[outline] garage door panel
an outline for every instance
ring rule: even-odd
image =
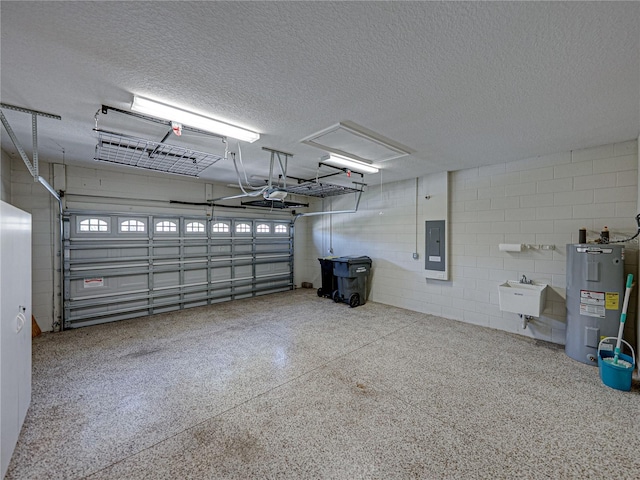
[[[184,253],[187,255],[203,255],[207,253],[207,247],[206,245],[202,245],[194,246],[185,245],[184,249]]]
[[[135,215],[130,217],[114,214],[83,212],[67,212],[64,217],[64,304],[65,328],[83,326],[243,298],[293,289],[293,231],[289,222],[231,218],[182,217],[155,215]],[[280,233],[273,234],[277,225]]]
[[[95,319],[109,317],[113,315],[117,315],[124,312],[132,312],[136,311],[145,313],[147,308],[147,300],[128,301],[114,302],[112,298],[107,304],[97,304],[94,306],[80,306],[73,310],[71,320],[80,321],[84,322]]]
[[[211,276],[213,280],[228,280],[232,278],[231,269],[232,271],[231,267],[216,267],[211,269]]]
[[[172,304],[174,305],[164,306],[158,307],[154,309],[154,314],[162,313],[166,313],[174,311],[179,310],[182,308],[176,304]]]
[[[148,247],[141,247],[135,248],[122,248],[117,250],[114,255],[109,255],[112,257],[144,257],[148,256],[149,252]]]
[[[180,284],[180,276],[179,272],[166,272],[162,273],[156,273],[153,277],[153,282],[154,288],[169,287],[174,287]]]
[[[167,247],[169,246],[161,247],[154,244],[153,251],[153,255],[157,257],[169,257],[174,258],[180,254],[180,248],[176,246],[172,247]]]
[[[233,272],[234,270],[234,278],[242,278],[251,277],[252,275],[252,265],[246,265],[242,266],[238,266],[234,267]]]
[[[129,292],[144,290],[148,287],[148,275],[127,275],[125,276],[117,276],[113,277],[105,276],[88,276],[70,281],[71,289],[71,297],[80,299],[90,297],[103,296],[107,295],[122,294]]]
[[[207,283],[207,269],[200,269],[198,270],[190,270],[184,272],[184,280],[185,284],[202,283]]]
[[[256,275],[261,275],[271,273],[273,273],[274,269],[274,265],[272,264],[258,264],[260,265],[256,265],[255,270],[256,268]]]
[[[283,262],[281,263],[272,264],[272,268],[274,273],[289,273],[290,269],[288,263]]]
[[[184,308],[191,308],[205,306],[209,303],[207,300],[202,300],[191,302],[190,302],[185,299],[184,304]]]

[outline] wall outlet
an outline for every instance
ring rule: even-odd
[[[418,260],[419,258],[419,253],[415,252],[412,254],[412,258],[415,260]]]

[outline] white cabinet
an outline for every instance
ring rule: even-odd
[[[0,434],[0,478],[4,478],[30,403],[31,395],[31,215],[4,202],[0,202]]]

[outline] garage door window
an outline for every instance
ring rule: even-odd
[[[104,220],[97,218],[87,218],[80,221],[78,231],[83,232],[108,232],[109,230],[108,223]]]
[[[188,222],[186,225],[185,229],[187,233],[204,233],[205,231],[205,226],[203,223],[199,222]]]
[[[251,231],[251,227],[249,224],[245,223],[238,223],[235,228],[236,233],[250,233]]]
[[[146,227],[145,223],[139,220],[132,219],[128,219],[120,222],[120,232],[146,232]]]
[[[230,229],[229,224],[221,222],[219,222],[212,225],[212,232],[215,233],[229,233]]]
[[[159,233],[168,233],[177,232],[177,223],[172,221],[160,221],[155,224],[155,231]]]
[[[259,233],[270,233],[270,225],[266,224],[258,224],[256,228],[256,232]]]
[[[284,234],[288,233],[287,225],[279,224],[275,226],[275,233]]]

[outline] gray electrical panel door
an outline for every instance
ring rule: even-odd
[[[66,328],[85,326],[288,290],[293,289],[293,224],[287,219],[233,218],[173,215],[118,214],[113,213],[76,211],[65,214],[64,219],[64,320]]]
[[[597,349],[601,338],[617,335],[625,287],[624,276],[624,247],[617,245],[568,244],[567,249],[567,282],[566,299],[567,321],[565,353],[570,357],[581,362],[593,365],[597,365]]]
[[[426,231],[425,260],[425,270],[445,271],[445,220],[438,220],[436,221],[426,221],[425,224]]]

